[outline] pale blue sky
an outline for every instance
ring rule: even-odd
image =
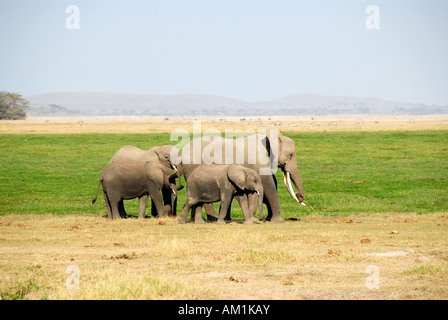
[[[20,93],[25,96],[56,91],[79,91],[166,94],[207,94],[227,96],[249,101],[268,100],[299,93],[369,97],[416,103],[448,105],[448,0],[380,0],[315,0],[311,1],[215,0],[100,1],[96,0],[45,1],[41,0],[0,0],[0,89]],[[365,25],[366,7],[372,3],[380,8],[380,30],[368,30]],[[68,30],[65,23],[68,16],[65,12],[67,5],[77,5],[80,10],[80,30]]]

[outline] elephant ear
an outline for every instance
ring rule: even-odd
[[[245,188],[246,182],[246,178],[247,174],[245,169],[243,166],[239,165],[230,165],[227,171],[227,173],[229,180],[235,184],[239,189],[244,190]]]
[[[160,190],[163,186],[164,176],[164,172],[161,167],[160,169],[160,164],[156,162],[148,161],[145,166],[145,171],[148,179],[155,183]]]
[[[266,130],[266,138],[262,139],[262,143],[266,149],[271,163],[271,167],[272,165],[275,170],[278,163],[279,158],[279,154],[281,154],[282,142],[283,135],[276,129],[272,129],[270,128]]]

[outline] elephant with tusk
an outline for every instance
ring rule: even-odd
[[[213,164],[239,164],[255,170],[260,176],[264,190],[264,202],[268,210],[267,220],[279,222],[285,222],[280,213],[280,204],[277,191],[277,182],[273,170],[280,168],[283,172],[285,185],[288,192],[294,200],[303,205],[304,195],[302,183],[297,166],[297,160],[295,144],[293,140],[281,134],[278,130],[268,129],[265,134],[260,134],[234,139],[223,138],[219,136],[205,136],[197,138],[187,143],[182,150],[182,155],[178,158],[182,163],[182,172],[188,184],[188,176],[200,163]],[[212,205],[204,205],[207,215],[217,217]],[[252,212],[256,205],[256,201],[252,200],[249,205]],[[294,185],[296,192],[292,190]],[[229,214],[226,219],[230,218]]]

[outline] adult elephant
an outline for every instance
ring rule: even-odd
[[[108,217],[111,219],[118,219],[127,217],[123,202],[123,200],[127,200],[139,198],[139,202],[138,217],[142,219],[145,217],[145,212],[149,195],[157,208],[158,217],[165,216],[162,199],[160,191],[163,187],[171,190],[177,199],[176,174],[170,169],[156,161],[112,161],[100,175],[96,196],[92,201],[93,205],[97,198],[100,185],[102,185],[105,200],[108,211]]]
[[[176,170],[178,169],[170,157],[171,153],[175,147],[172,145],[166,145],[154,147],[148,150],[143,150],[134,146],[127,145],[121,148],[114,154],[109,163],[120,161],[153,161],[158,162],[168,168]],[[164,205],[164,214],[167,214],[171,216],[177,216],[175,211],[177,198],[172,199],[172,192],[170,188],[163,187],[162,190],[162,194]],[[157,211],[153,200],[151,200],[151,212],[152,216],[157,216]],[[178,190],[183,188],[180,177],[179,175],[179,185]]]
[[[264,190],[264,201],[268,210],[267,220],[279,222],[285,222],[280,213],[280,204],[277,191],[277,182],[273,170],[280,168],[283,172],[285,186],[293,199],[299,203],[303,203],[304,197],[303,187],[297,166],[297,158],[295,150],[295,144],[293,140],[283,135],[278,130],[270,129],[264,134],[257,134],[246,137],[234,139],[223,138],[218,136],[205,136],[197,138],[187,143],[182,150],[182,156],[174,162],[182,161],[182,172],[188,184],[188,178],[191,173],[200,163],[229,164],[239,164],[253,169],[259,173]],[[212,205],[207,205],[206,208],[207,215],[216,216]],[[257,202],[251,200],[251,211]],[[296,192],[293,191],[292,183],[294,184]],[[170,156],[174,160],[175,155]]]

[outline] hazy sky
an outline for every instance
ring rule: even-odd
[[[228,96],[249,101],[268,100],[299,93],[310,93],[380,98],[397,101],[429,104],[448,105],[448,0],[384,0],[312,0],[307,1],[259,0],[160,0],[154,1],[44,0],[0,0],[0,90],[18,92],[25,96],[56,91],[82,91],[161,94],[207,94]],[[365,22],[373,13],[366,13],[367,5],[376,5],[379,10],[379,29],[368,29]],[[67,29],[66,19],[73,25],[72,12],[66,13],[68,5],[76,5],[79,9],[79,29]],[[376,27],[378,20],[369,20]]]

